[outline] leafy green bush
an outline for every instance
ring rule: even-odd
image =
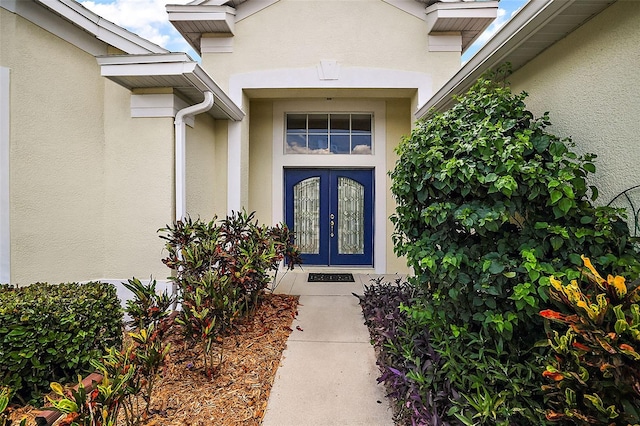
[[[164,337],[173,324],[174,315],[170,315],[168,310],[173,300],[165,293],[157,294],[155,290],[156,282],[152,281],[147,285],[134,278],[124,285],[133,292],[133,298],[127,301],[126,313],[132,318],[131,326],[136,328],[129,333],[130,339],[123,348],[112,347],[98,360],[91,360],[91,364],[103,378],[90,393],[79,376],[77,389],[64,389],[57,381],[50,384],[57,397],[50,400],[54,409],[66,415],[61,424],[89,426],[114,426],[123,422],[128,426],[138,426],[149,414],[151,400],[155,384],[170,348],[170,344],[165,342]]]
[[[554,330],[549,330],[549,344],[554,352],[548,357],[546,370],[542,374],[551,382],[544,387],[548,402],[547,419],[557,422],[600,425],[624,425],[640,423],[640,354],[637,350],[640,346],[640,288],[637,283],[627,284],[624,277],[609,275],[605,281],[587,258],[583,258],[586,268],[582,273],[586,280],[573,280],[567,285],[552,277],[551,295],[567,313],[558,312],[550,309],[541,311],[539,315],[562,325],[563,335]]]
[[[285,257],[294,262],[297,258],[290,231],[284,225],[273,227],[258,225],[254,218],[254,213],[248,214],[244,211],[234,213],[217,223],[215,218],[209,222],[187,218],[160,230],[168,255],[163,262],[177,273],[171,278],[177,285],[183,315],[175,320],[182,325],[186,335],[199,341],[203,349],[205,373],[211,376],[214,372],[214,347],[218,346],[218,357],[222,360],[224,336],[232,330],[234,324],[239,318],[253,313],[261,296],[271,280],[269,272],[275,270]]]
[[[7,286],[0,287],[0,386],[8,386],[15,390],[15,397],[23,402],[36,399],[43,392],[48,392],[50,381],[66,381],[76,377],[76,373],[90,370],[90,360],[98,358],[107,347],[120,345],[122,337],[122,313],[114,285],[96,282],[84,284],[73,283],[54,285],[39,283],[26,287],[15,288]]]
[[[434,114],[427,120],[419,122],[411,134],[396,148],[399,158],[392,173],[392,190],[397,202],[394,237],[395,253],[405,256],[416,275],[412,282],[424,289],[425,299],[421,307],[412,308],[411,315],[425,320],[432,333],[431,343],[447,360],[444,365],[445,374],[462,396],[448,413],[465,424],[539,424],[543,419],[540,375],[534,369],[541,350],[532,348],[534,341],[545,338],[539,311],[548,304],[549,275],[574,278],[581,258],[573,253],[586,253],[612,272],[626,270],[636,277],[640,269],[625,221],[612,208],[594,207],[591,201],[597,197],[597,188],[587,185],[587,174],[595,172],[594,154],[578,155],[569,150],[573,143],[548,132],[548,114],[536,119],[525,107],[526,92],[515,96],[510,89],[487,78],[482,78],[447,112]]]

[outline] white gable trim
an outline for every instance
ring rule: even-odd
[[[4,67],[0,67],[0,283],[10,283],[11,274],[10,271],[10,221],[10,175],[9,171],[10,141],[10,70]]]
[[[278,2],[280,0],[264,0],[260,1],[247,1],[239,5],[236,9],[236,17],[235,21],[238,22],[252,15],[257,13],[266,8]]]
[[[418,18],[422,20],[426,20],[426,15],[425,11],[426,9],[425,5],[421,3],[416,1],[398,0],[382,0],[385,2],[401,10]]]
[[[106,54],[107,44],[131,54],[156,53],[167,53],[167,50],[126,30],[90,11],[73,0],[37,0],[33,1],[17,0],[1,0],[0,6],[19,15],[46,30],[92,55],[97,56]]]

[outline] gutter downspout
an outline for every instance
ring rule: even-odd
[[[178,221],[184,219],[186,214],[186,129],[184,119],[186,116],[199,114],[210,110],[214,103],[214,97],[212,91],[206,91],[203,93],[205,98],[203,102],[185,108],[177,112],[174,123],[175,125],[175,220]]]
[[[186,213],[186,129],[184,119],[186,116],[199,114],[210,110],[214,103],[214,94],[210,91],[204,91],[204,101],[200,103],[185,108],[177,112],[174,122],[175,128],[175,218],[176,222],[185,218]],[[173,280],[172,289],[172,296],[177,295],[177,283]],[[175,311],[177,307],[177,299],[173,304],[173,310]],[[182,256],[182,251],[178,249],[178,257]]]

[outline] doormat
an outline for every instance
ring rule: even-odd
[[[355,282],[354,279],[353,274],[349,273],[309,273],[308,278],[308,282]]]

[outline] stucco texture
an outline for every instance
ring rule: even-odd
[[[187,126],[186,139],[186,180],[187,214],[194,218],[200,217],[204,220],[210,220],[216,215],[224,215],[226,203],[216,196],[215,189],[218,181],[216,175],[216,164],[221,162],[217,159],[220,149],[217,145],[217,139],[212,136],[215,132],[217,126],[226,126],[226,122],[222,121],[216,122],[209,114],[200,114],[195,117],[194,127]]]
[[[146,118],[130,118],[130,92],[108,80],[101,80],[106,87],[104,110],[105,135],[104,218],[104,244],[103,248],[105,259],[101,278],[120,279],[132,277],[147,278],[153,274],[154,278],[165,279],[171,272],[161,261],[164,245],[156,230],[173,222],[175,213],[174,196],[174,154],[173,121],[172,117]]]
[[[437,90],[460,67],[460,54],[453,52],[429,52],[427,27],[425,22],[381,0],[328,0],[316,1],[282,0],[236,23],[233,38],[233,53],[203,53],[203,66],[223,88],[227,89],[231,75],[269,69],[306,68],[316,67],[322,60],[336,60],[341,67],[360,67],[422,72],[429,72],[432,77],[433,91]]]
[[[404,136],[410,135],[412,123],[410,117],[412,117],[410,108],[411,102],[407,99],[387,100],[386,115],[386,141],[386,157],[387,171],[393,170],[398,157],[394,151]],[[386,226],[386,235],[388,236],[386,260],[387,258],[386,272],[405,274],[409,272],[405,258],[396,256],[393,250],[393,242],[391,237],[394,231],[394,227],[390,220],[387,219]],[[397,206],[390,190],[387,191],[386,216],[388,218],[394,213]],[[387,173],[386,180],[387,189],[391,187],[391,179]]]
[[[249,161],[249,211],[256,211],[256,218],[261,223],[272,224],[272,181],[271,176],[273,168],[272,163],[273,151],[273,102],[265,100],[251,102],[250,144]]]
[[[103,102],[104,87],[95,58],[4,9],[0,9],[0,24],[2,35],[0,60],[2,65],[10,69],[10,179],[11,281],[20,285],[43,279],[53,282],[87,279],[100,276],[104,255],[102,250],[103,234],[103,184],[104,166],[101,160],[104,154]]]
[[[165,279],[171,272],[161,262],[164,244],[156,232],[174,219],[174,156],[173,117],[131,118],[130,107],[131,92],[102,77],[95,57],[16,15],[0,8],[0,65],[10,69],[10,207],[11,283],[23,285],[38,281],[59,282],[110,279],[120,281],[132,277]],[[202,191],[202,185],[211,186],[212,172],[204,166],[212,152],[204,139],[213,140],[213,119],[197,118],[198,129],[187,131],[194,140],[189,161],[195,162],[190,177],[193,192]],[[194,210],[209,214],[214,207],[212,197],[205,194],[201,199],[193,197],[190,203]]]
[[[605,204],[620,192],[634,185],[640,184],[638,173],[640,154],[640,122],[638,113],[640,94],[640,26],[640,2],[628,0],[619,0],[600,14],[540,55],[509,78],[515,91],[524,90],[530,94],[525,103],[537,116],[549,110],[553,125],[549,130],[558,135],[570,136],[576,144],[576,151],[583,153],[588,152],[597,154],[596,164],[597,172],[591,179],[601,191],[598,203]]]

